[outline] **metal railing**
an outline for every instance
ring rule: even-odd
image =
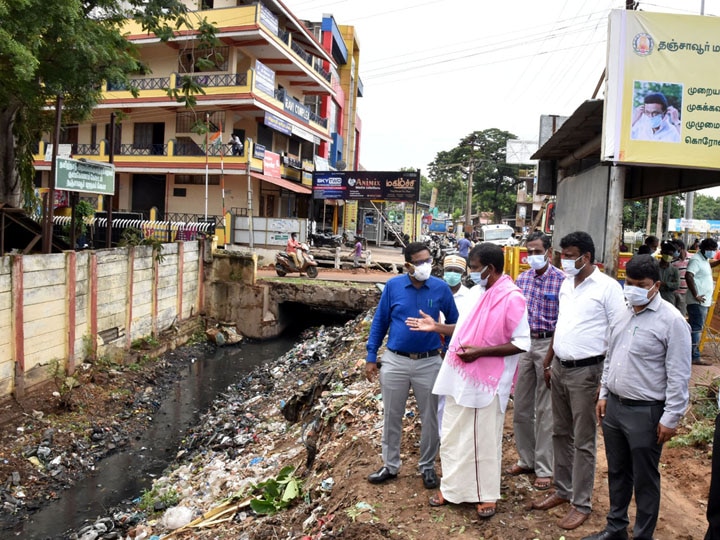
[[[311,110],[310,111],[310,120],[326,128],[328,120],[325,118],[320,116]]]
[[[229,74],[201,75],[197,74],[189,75],[197,84],[203,87],[222,87],[243,86],[247,86],[247,73],[238,73],[236,74]]]
[[[114,219],[111,225],[113,233],[129,229],[134,230],[139,239],[151,239],[163,242],[190,241],[197,239],[198,235],[214,234],[216,223],[221,219],[211,215],[207,222],[197,221],[192,222],[176,221],[154,221],[134,219]],[[88,236],[92,238],[101,238],[100,243],[104,246],[105,235],[101,232],[107,228],[107,218],[93,218],[85,220],[88,231]],[[55,225],[66,227],[71,226],[71,216],[54,216],[53,221]],[[112,237],[118,237],[114,233]]]
[[[132,79],[129,84],[123,83],[112,83],[108,82],[107,87],[107,91],[128,91],[131,87],[140,90],[164,90],[170,86],[170,77],[150,77],[148,78]]]
[[[73,154],[80,155],[99,155],[100,151],[100,144],[74,144],[72,150]]]
[[[168,144],[148,144],[138,145],[134,144],[121,144],[118,152],[120,155],[135,156],[148,156],[152,155],[161,156],[168,156]]]
[[[291,49],[307,63],[312,66],[312,56],[301,48],[301,47],[294,42],[291,42]]]

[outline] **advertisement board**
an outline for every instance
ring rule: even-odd
[[[716,68],[720,55],[720,18],[620,10],[613,10],[610,15],[608,53],[602,144],[602,159],[620,163],[705,168],[720,168],[720,74]]]
[[[355,171],[335,171],[321,172],[315,171],[313,175],[313,199],[370,200],[397,201],[418,201],[420,192],[420,171],[389,172]]]

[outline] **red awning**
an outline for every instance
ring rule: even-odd
[[[250,176],[258,179],[278,186],[300,194],[309,195],[313,192],[311,189],[298,183],[283,179],[271,177],[269,176],[251,171]]]

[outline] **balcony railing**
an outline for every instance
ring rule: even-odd
[[[119,155],[134,156],[166,156],[168,151],[168,144],[144,144],[140,145],[134,144],[121,144],[119,150]]]
[[[170,86],[170,77],[156,77],[154,78],[140,78],[131,80],[129,85],[122,83],[107,83],[107,91],[127,91],[131,87],[140,90],[164,90]]]
[[[247,86],[247,73],[239,73],[237,74],[216,74],[212,75],[194,74],[189,76],[199,85],[203,87],[219,87],[242,86]]]
[[[73,146],[72,153],[76,155],[100,155],[100,144],[75,144]]]
[[[326,80],[331,83],[331,73],[322,68],[322,62],[320,59],[316,59],[315,65],[313,66],[316,71]]]
[[[287,45],[289,44],[289,40],[290,36],[289,32],[283,31],[282,29],[278,29],[277,36]]]
[[[312,61],[313,57],[293,41],[291,44],[291,49],[307,63],[312,66]]]
[[[311,110],[310,113],[310,117],[311,121],[312,121],[326,128],[327,128],[327,119],[320,116],[315,113]]]

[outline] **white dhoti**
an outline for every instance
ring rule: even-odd
[[[502,439],[504,417],[497,394],[487,407],[479,408],[471,408],[458,405],[453,397],[448,395],[446,399],[442,423],[440,452],[442,467],[442,476],[440,490],[445,501],[457,504],[464,503],[495,502],[500,499]]]

